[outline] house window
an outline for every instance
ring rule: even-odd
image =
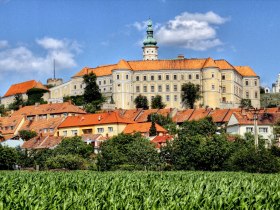
[[[136,81],[139,81],[140,80],[138,75],[137,77],[136,75]]]
[[[199,74],[196,74],[196,79],[199,79]]]
[[[247,79],[245,82],[246,87],[247,86],[249,85],[249,81]]]
[[[162,86],[160,84],[158,87],[158,92],[162,92]]]
[[[162,80],[162,76],[160,75],[158,75],[158,80]]]
[[[151,78],[152,82],[154,80],[154,76],[152,74]]]
[[[169,80],[169,75],[166,75],[166,80]]]
[[[97,128],[97,132],[99,133],[103,133],[104,132],[104,128]]]
[[[166,101],[170,101],[170,96],[168,95],[166,95]]]
[[[143,92],[147,92],[147,86],[143,86]]]
[[[154,92],[154,86],[151,86],[151,92]]]
[[[166,85],[166,92],[169,92],[170,90],[170,89],[169,85]]]
[[[222,75],[222,80],[225,80],[225,75]]]
[[[72,136],[77,136],[78,132],[77,130],[71,130],[72,134]]]
[[[177,85],[174,85],[174,91],[177,91]]]
[[[143,76],[143,80],[146,81],[147,80],[147,76]]]
[[[246,127],[246,132],[251,132],[252,134],[253,130],[253,127]]]
[[[259,133],[268,133],[268,128],[266,127],[260,127],[259,129]]]
[[[136,92],[140,92],[140,87],[138,86],[136,86]]]
[[[63,136],[67,136],[67,131],[63,131]]]
[[[177,101],[177,95],[174,95],[174,101]]]
[[[113,132],[113,127],[108,127],[108,131],[111,132]]]
[[[173,79],[176,80],[177,80],[177,75],[173,75]]]
[[[117,79],[120,79],[120,77],[121,76],[117,75]]]
[[[250,92],[246,91],[246,98],[249,99],[249,93]]]
[[[192,75],[190,73],[189,75],[189,79],[191,80],[192,79]]]

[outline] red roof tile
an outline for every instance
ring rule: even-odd
[[[34,80],[30,80],[25,82],[14,84],[11,86],[10,87],[3,97],[6,97],[18,94],[22,94],[27,92],[29,89],[37,87],[35,88],[38,88],[48,90],[41,82],[37,82]]]
[[[123,132],[123,133],[128,134],[132,134],[137,132],[144,133],[148,133],[152,124],[151,122],[146,122],[144,123],[140,123],[128,124],[125,128]],[[155,124],[157,132],[161,132],[166,133],[168,132],[161,126],[156,123]]]
[[[88,114],[81,116],[71,116],[67,117],[65,121],[59,126],[59,128],[74,127],[87,126],[92,125],[111,124],[126,124],[135,123],[134,121],[127,119],[121,116],[116,112],[104,112],[106,113]]]
[[[21,147],[21,148],[26,149],[48,149],[53,148],[59,144],[60,144],[63,138],[62,137],[58,137],[47,135],[49,136],[41,136],[35,137],[27,141],[25,141]]]

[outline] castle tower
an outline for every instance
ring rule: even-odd
[[[149,19],[146,32],[147,32],[147,36],[145,40],[143,42],[143,48],[142,46],[143,52],[143,60],[158,60],[158,52],[157,41],[153,38],[153,34],[152,21]]]

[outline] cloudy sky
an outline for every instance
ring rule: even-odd
[[[47,78],[53,77],[53,60],[56,60],[57,76],[67,81],[77,72],[85,66],[94,67],[100,65],[116,63],[121,59],[132,60],[142,60],[142,54],[141,44],[144,38],[147,20],[151,18],[154,26],[155,36],[158,42],[160,59],[168,59],[175,58],[179,54],[183,54],[188,58],[204,58],[211,57],[215,59],[226,59],[233,65],[249,65],[260,75],[262,84],[271,86],[280,71],[280,37],[280,1],[274,0],[206,0],[94,0],[50,0],[46,1],[34,0],[0,0],[0,95],[4,94],[11,84],[33,79],[46,83]]]

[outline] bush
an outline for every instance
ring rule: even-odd
[[[86,160],[83,158],[77,155],[71,155],[67,154],[69,155],[59,155],[52,157],[47,160],[46,161],[46,167],[49,169],[62,169],[77,170],[81,170],[86,169]]]
[[[17,150],[17,149],[6,147],[2,147],[4,146],[0,145],[0,170],[14,169],[13,168],[13,166],[20,163],[20,159],[21,155],[20,151]]]

